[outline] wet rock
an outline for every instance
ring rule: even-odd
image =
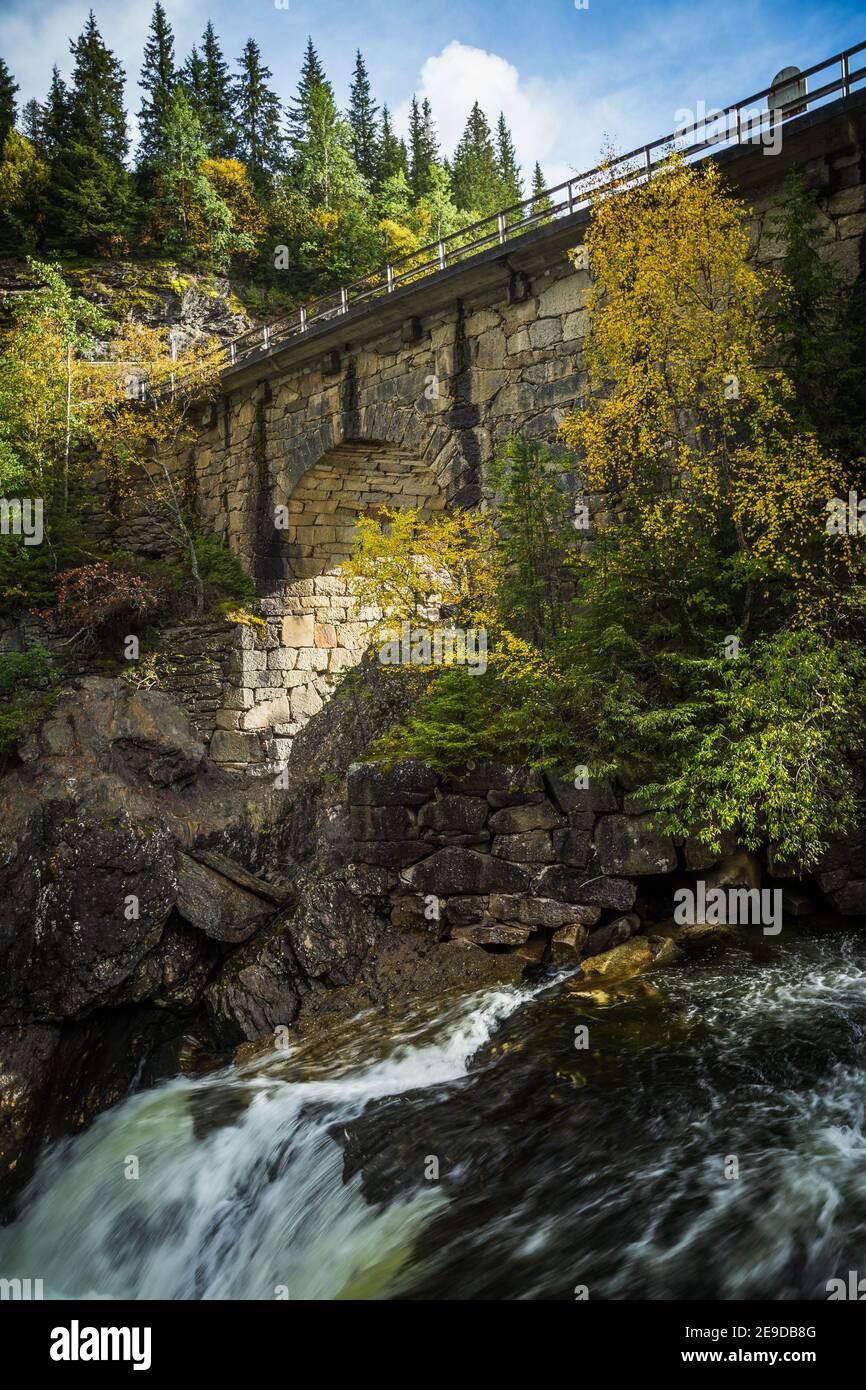
[[[496,835],[514,835],[563,827],[566,823],[565,818],[557,812],[548,801],[513,806],[495,812],[489,817],[488,828]]]
[[[399,806],[419,806],[429,800],[438,781],[437,775],[424,763],[414,760],[404,760],[386,771],[373,764],[352,764],[347,775],[347,789],[350,805]]]
[[[300,888],[296,909],[287,918],[285,928],[298,962],[308,979],[320,979],[332,985],[350,984],[381,932],[381,924],[348,889],[343,882],[313,879]]]
[[[813,911],[813,904],[807,895],[792,888],[786,886],[783,891],[782,903],[784,912],[789,916],[796,919],[811,915]]]
[[[445,928],[441,913],[438,917],[435,912],[431,913],[431,904],[428,898],[418,893],[401,897],[394,902],[390,915],[391,925],[406,930],[419,930],[430,931],[438,937],[444,934]]]
[[[344,874],[344,880],[348,888],[358,897],[384,897],[388,894],[389,881],[387,869],[383,867],[365,864],[350,863],[346,868]]]
[[[589,935],[586,945],[586,951],[588,955],[596,955],[608,950],[626,941],[639,932],[641,927],[641,921],[637,913],[628,913],[603,926],[598,928]]]
[[[473,835],[483,829],[488,815],[488,805],[485,799],[456,794],[448,794],[422,807],[419,813],[418,824],[420,832],[426,830],[456,832]]]
[[[0,1028],[0,1202],[6,1202],[14,1190],[29,1176],[41,1136],[47,1094],[54,1071],[61,1033],[59,1027],[32,1024],[22,1027]]]
[[[834,909],[844,916],[866,916],[866,880],[851,880],[829,896]]]
[[[535,929],[555,929],[576,924],[591,926],[598,922],[602,909],[598,906],[569,904],[551,899],[539,897],[521,897],[510,895],[492,894],[489,901],[489,910],[492,916],[500,920],[529,926]]]
[[[274,915],[275,909],[273,904],[239,886],[234,882],[180,851],[177,856],[177,907],[184,919],[216,940],[234,943],[244,942]]]
[[[599,867],[606,874],[620,876],[639,876],[672,872],[677,866],[676,850],[671,839],[650,828],[651,816],[606,815],[601,817],[596,827],[594,840]]]
[[[601,875],[588,877],[584,871],[573,869],[563,865],[552,865],[544,870],[538,880],[535,889],[539,896],[552,898],[568,903],[590,905],[621,912],[631,910],[637,894],[636,885],[626,879]]]
[[[491,856],[460,847],[446,847],[402,874],[404,879],[414,890],[423,893],[433,893],[445,897],[480,894],[521,892],[529,888],[530,879],[522,868]]]
[[[288,1025],[297,1017],[304,983],[289,937],[283,925],[275,924],[228,958],[218,976],[207,988],[205,997],[210,1011],[215,1032],[223,1045],[228,1046],[262,1037],[280,1025]]]
[[[491,919],[467,926],[456,928],[452,934],[455,940],[465,940],[481,945],[523,945],[528,939],[531,933],[529,928],[499,923]]]
[[[581,979],[585,976],[590,978],[601,977],[606,981],[632,978],[656,964],[666,964],[675,962],[682,954],[673,941],[668,938],[636,937],[598,955],[586,958],[581,967]]]
[[[586,926],[579,924],[571,924],[555,931],[551,940],[551,950],[554,961],[561,964],[576,961],[580,956],[586,944],[588,933]]]
[[[520,864],[547,864],[555,862],[556,858],[549,831],[533,831],[522,834],[499,835],[494,838],[492,845],[492,853],[497,856]]]

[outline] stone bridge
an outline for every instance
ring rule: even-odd
[[[292,735],[326,700],[335,674],[360,658],[368,615],[357,612],[337,569],[351,548],[357,518],[386,504],[432,510],[479,503],[488,459],[511,431],[555,443],[558,425],[586,388],[581,349],[588,327],[589,274],[575,269],[565,252],[582,241],[587,215],[579,211],[326,322],[223,373],[224,396],[197,419],[197,443],[182,465],[193,482],[201,522],[232,545],[254,578],[270,633],[264,650],[249,637],[235,658],[224,709],[219,712],[210,754],[228,765],[286,757]],[[713,155],[752,212],[755,256],[769,262],[780,252],[765,223],[789,169],[796,164],[817,193],[826,253],[853,279],[863,276],[866,217],[866,92],[858,92],[786,123],[780,152],[770,156],[761,145],[738,145]]]

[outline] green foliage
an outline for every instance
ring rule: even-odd
[[[194,544],[200,572],[208,592],[214,600],[228,600],[251,605],[256,602],[255,586],[244,570],[236,554],[213,535],[200,534],[195,537]]]
[[[6,698],[17,693],[22,686],[32,689],[37,689],[52,685],[57,679],[57,674],[50,652],[43,646],[35,646],[23,651],[0,652],[0,697]]]

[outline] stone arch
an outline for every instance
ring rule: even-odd
[[[446,507],[447,450],[442,450],[433,465],[407,447],[379,440],[352,440],[333,446],[302,474],[285,501],[288,525],[280,534],[283,578],[280,605],[282,612],[280,661],[284,692],[273,691],[283,711],[290,710],[288,734],[296,732],[324,703],[332,689],[335,675],[360,661],[368,642],[370,625],[380,615],[359,609],[347,581],[339,574],[339,567],[352,551],[359,516],[376,515],[383,506],[414,508],[428,516]]]

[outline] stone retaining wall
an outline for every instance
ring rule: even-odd
[[[371,764],[356,764],[349,770],[347,792],[354,858],[352,886],[395,923],[491,948],[515,950],[531,959],[567,960],[604,952],[673,912],[673,889],[706,874],[709,883],[718,864],[729,874],[718,882],[749,884],[748,874],[762,875],[760,860],[736,849],[733,837],[716,856],[696,839],[671,839],[652,827],[652,815],[626,791],[591,782],[584,790],[559,775],[494,764],[479,764],[459,778],[443,779],[423,763],[406,761],[385,772]],[[846,917],[866,914],[866,846],[861,829],[829,848],[817,876],[804,886],[774,864],[772,881],[782,889],[786,913],[799,917],[822,905]],[[746,872],[746,877],[729,876],[732,863]]]

